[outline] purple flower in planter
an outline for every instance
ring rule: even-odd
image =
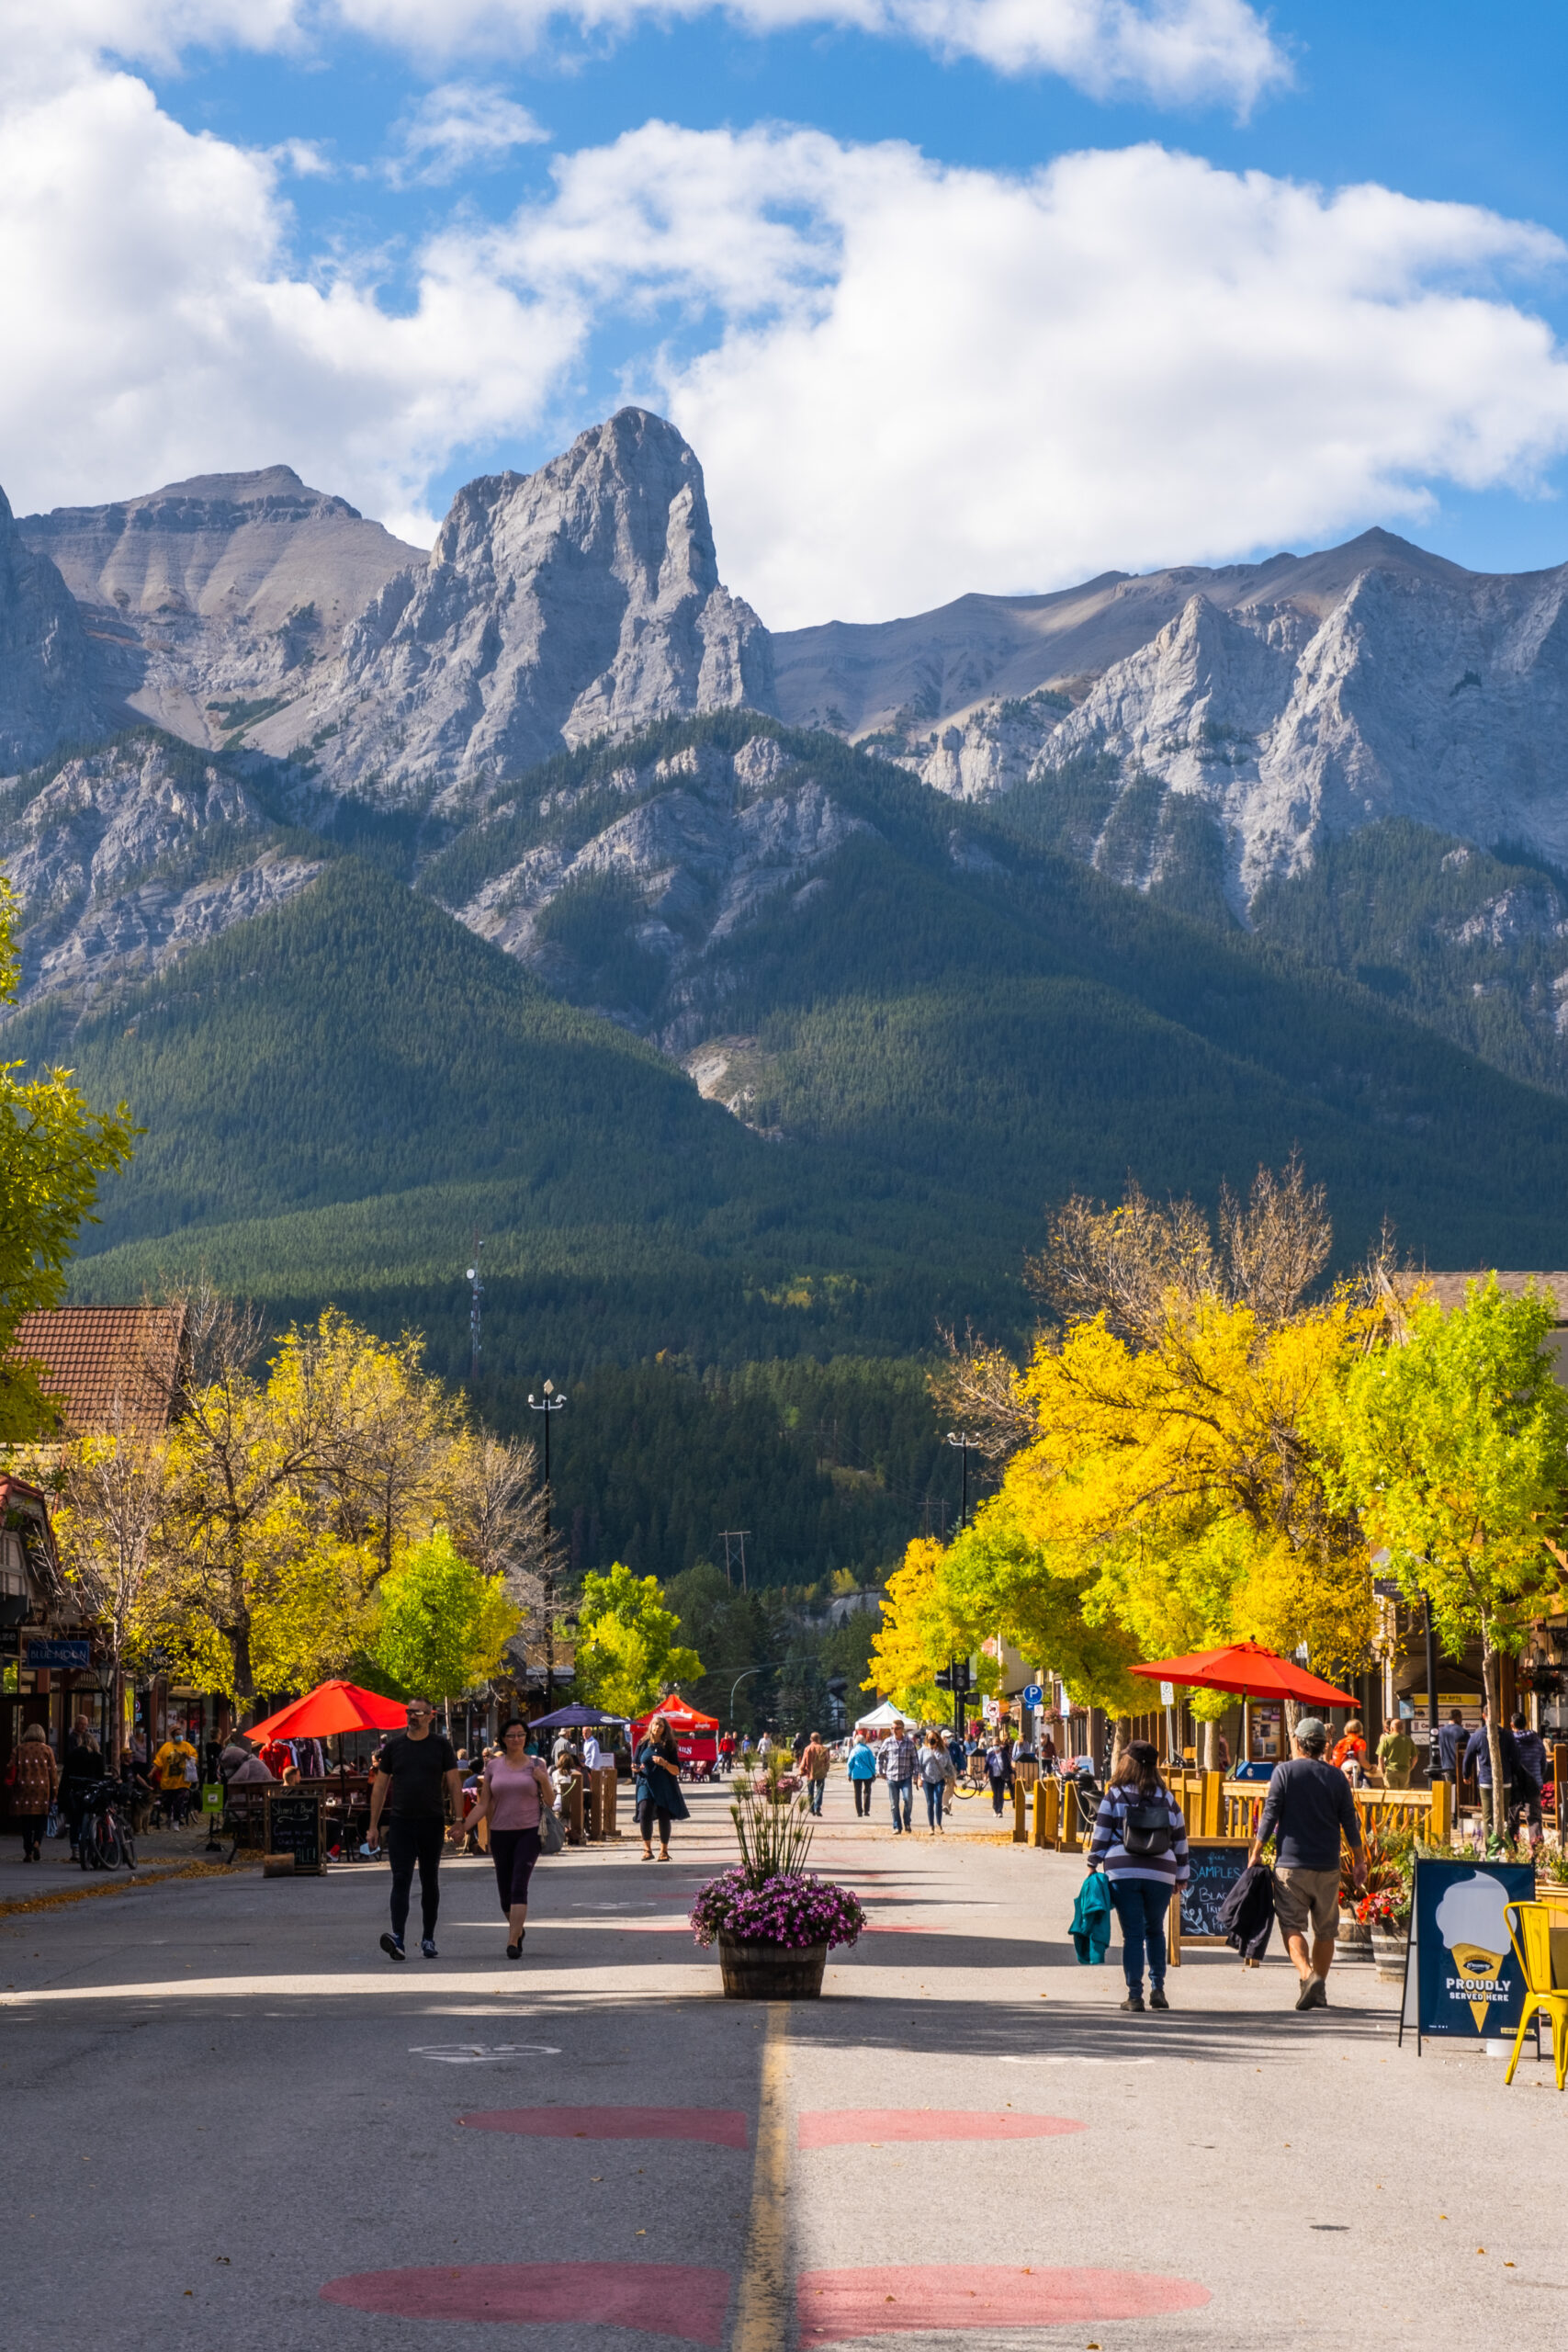
[[[850,1890],[797,1873],[781,1874],[752,1887],[741,1870],[736,1867],[705,1884],[699,1892],[689,1918],[698,1943],[707,1946],[722,1932],[742,1940],[773,1943],[786,1949],[804,1949],[825,1942],[831,1946],[853,1944],[866,1923],[860,1899]]]

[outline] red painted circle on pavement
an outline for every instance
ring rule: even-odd
[[[459,2124],[476,2130],[547,2138],[631,2139],[704,2142],[744,2150],[750,2144],[749,2120],[744,2111],[669,2108],[547,2106],[480,2112],[459,2117]]]
[[[1088,2128],[1080,2121],[1037,2114],[940,2110],[807,2110],[798,2117],[797,2136],[800,2148],[873,2143],[892,2143],[1030,2139],[1076,2133]]]
[[[1173,2278],[1102,2269],[936,2266],[806,2272],[796,2283],[801,2352],[832,2342],[888,2332],[1049,2327],[1149,2317],[1201,2307],[1210,2301],[1210,2290],[1194,2281]]]
[[[571,2264],[568,2263],[427,2267],[373,2272],[333,2279],[320,2290],[322,2301],[409,2320],[487,2322],[510,2325],[584,2323],[617,2325],[705,2346],[721,2344],[730,2289],[729,2273],[716,2269],[653,2264]]]

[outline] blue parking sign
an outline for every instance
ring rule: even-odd
[[[1023,1703],[1032,1708],[1042,1703],[1043,1695],[1042,1687],[1038,1685],[1029,1685],[1022,1693]]]

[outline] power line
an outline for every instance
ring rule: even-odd
[[[719,1539],[725,1544],[725,1570],[728,1583],[733,1584],[731,1570],[731,1541],[738,1543],[742,1592],[748,1591],[745,1549],[746,1540],[752,1531],[738,1530],[719,1531]]]

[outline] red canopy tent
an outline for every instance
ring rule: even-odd
[[[632,1724],[630,1734],[634,1754],[654,1715],[662,1716],[675,1739],[682,1763],[717,1762],[718,1718],[707,1716],[672,1692]]]
[[[406,1704],[341,1679],[331,1679],[253,1726],[243,1736],[258,1744],[279,1738],[321,1738],[364,1730],[402,1729],[406,1721]]]

